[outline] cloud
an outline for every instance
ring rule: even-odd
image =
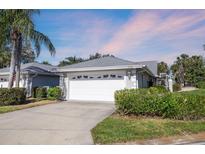
[[[79,56],[86,57],[95,52],[110,53],[125,59],[140,60],[164,60],[170,63],[174,60],[174,58],[184,51],[190,53],[201,54],[202,52],[198,50],[201,49],[205,39],[205,14],[205,10],[130,10],[129,15],[123,16],[106,14],[106,10],[99,11],[91,10],[61,10],[56,12],[52,10],[45,14],[44,14],[40,24],[42,24],[45,31],[48,31],[49,36],[53,41],[56,46],[57,52],[55,58],[51,58],[47,51],[43,52],[40,59],[46,58],[56,64],[59,61],[69,56]]]
[[[205,20],[205,10],[194,11],[196,10],[191,10],[181,11],[183,10],[175,11],[162,11],[157,10],[155,11],[143,11],[136,13],[123,25],[119,28],[117,33],[114,33],[110,41],[103,46],[102,49],[111,53],[118,54],[123,52],[127,52],[135,50],[135,52],[140,52],[137,49],[147,43],[156,39],[163,41],[173,41],[182,40],[184,41],[191,38],[201,38],[205,36],[202,35],[205,31],[205,26],[201,24],[201,27],[194,27],[196,26]],[[167,43],[168,47],[170,45]]]

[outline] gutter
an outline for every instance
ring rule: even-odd
[[[70,72],[74,72],[89,71],[95,71],[99,70],[97,71],[106,70],[117,70],[126,69],[130,69],[143,68],[143,65],[123,65],[119,66],[114,66],[98,67],[92,67],[76,68],[69,68],[65,69],[67,68],[61,69],[63,68],[58,69],[58,73]]]

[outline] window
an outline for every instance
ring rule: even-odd
[[[90,76],[89,78],[91,79],[95,77]]]
[[[103,78],[108,78],[109,75],[103,75]]]
[[[120,75],[116,76],[119,78],[122,78],[122,76]]]
[[[86,79],[89,77],[84,75],[83,77]]]
[[[117,76],[112,74],[110,76],[111,78],[115,78]]]
[[[81,79],[83,77],[81,76],[77,76],[78,79]]]

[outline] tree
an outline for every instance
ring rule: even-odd
[[[103,57],[107,57],[110,56],[114,57],[114,55],[106,54],[101,54],[97,52],[96,53],[92,55],[92,53],[89,57],[88,60],[91,60]]]
[[[47,61],[44,61],[40,63],[47,65],[52,65]]]
[[[188,84],[195,85],[198,81],[203,80],[205,79],[205,69],[202,56],[198,56],[196,55],[189,57],[189,56],[185,54],[181,54],[183,55],[180,55],[171,67],[172,70],[174,74],[176,82],[177,82],[184,85]]]
[[[0,45],[5,44],[12,44],[12,48],[10,66],[10,72],[8,88],[12,88],[14,80],[15,70],[16,68],[16,87],[19,87],[20,75],[20,69],[22,58],[21,60],[22,51],[22,47],[23,43],[28,44],[32,46],[34,46],[37,56],[40,54],[41,49],[41,45],[44,44],[49,50],[52,56],[53,55],[55,54],[55,49],[52,43],[48,37],[42,33],[37,31],[36,30],[32,18],[34,14],[40,14],[39,10],[33,10],[29,9],[31,10],[0,10],[0,26],[1,24],[0,31],[1,36],[0,41]]]
[[[73,56],[65,58],[65,60],[60,61],[58,66],[64,66],[74,64],[81,62],[87,61],[90,60],[98,59],[98,58],[110,56],[115,57],[113,55],[107,54],[101,54],[97,52],[97,53],[94,54],[89,56],[89,58],[84,58],[86,59],[79,57]]]
[[[10,53],[8,50],[10,49],[7,48],[3,48],[5,49],[0,49],[0,68],[8,67],[10,62],[10,56],[11,58]]]
[[[60,62],[58,66],[64,66],[73,64],[85,61],[84,59],[79,57],[73,56],[65,58],[65,60],[61,61]]]
[[[168,67],[167,63],[166,63],[162,61],[160,63],[159,62],[157,66],[158,68],[158,75],[160,75],[160,73],[168,73]]]

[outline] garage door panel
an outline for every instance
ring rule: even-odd
[[[114,101],[114,92],[117,90],[123,89],[125,87],[124,80],[81,80],[77,81],[70,81],[69,87],[70,85],[69,92],[69,99],[78,100],[91,100],[110,101]]]

